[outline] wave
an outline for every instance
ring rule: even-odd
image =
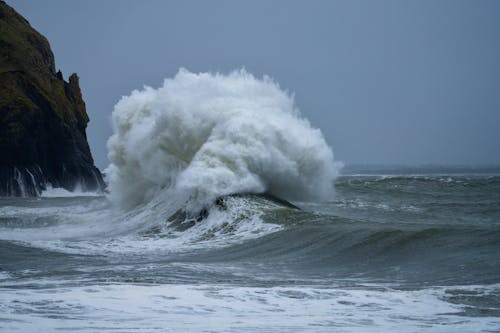
[[[36,332],[41,327],[48,327],[52,331],[72,331],[129,332],[133,331],[150,332],[163,331],[166,322],[170,331],[189,332],[225,332],[229,331],[242,332],[387,332],[394,331],[417,332],[496,332],[498,325],[498,311],[495,304],[490,307],[483,305],[485,301],[498,295],[500,285],[484,286],[455,286],[451,288],[436,287],[417,290],[397,290],[385,285],[372,285],[366,284],[354,287],[331,284],[326,286],[308,285],[264,285],[206,284],[194,283],[176,284],[164,283],[108,283],[100,285],[57,285],[51,288],[24,288],[20,293],[18,285],[1,288],[3,317],[1,323],[8,328],[12,322],[19,331]]]
[[[237,195],[224,197],[224,203],[210,206],[202,220],[187,216],[182,210],[183,200],[164,202],[162,197],[155,198],[148,204],[126,212],[115,210],[101,197],[58,198],[41,198],[32,201],[16,199],[16,205],[4,206],[0,209],[0,241],[0,248],[5,247],[1,252],[6,253],[16,244],[33,249],[37,256],[42,248],[49,255],[87,255],[113,258],[122,256],[181,262],[197,262],[257,267],[267,275],[276,271],[284,271],[303,276],[333,276],[337,278],[357,278],[384,281],[404,281],[408,284],[431,281],[443,285],[467,283],[492,283],[498,281],[498,265],[496,265],[500,243],[500,230],[497,224],[479,223],[475,220],[470,223],[458,223],[443,218],[441,222],[399,221],[377,220],[375,211],[369,210],[370,219],[361,213],[348,217],[321,209],[316,213],[314,207],[304,206],[305,210],[299,210],[267,196],[257,195]]]
[[[319,129],[315,129],[301,115],[294,103],[293,97],[266,75],[260,80],[244,70],[235,71],[228,74],[193,73],[181,68],[174,78],[165,80],[163,86],[157,89],[146,87],[140,91],[136,90],[121,99],[115,107],[112,117],[114,133],[108,141],[109,158],[111,163],[106,172],[109,182],[110,199],[122,208],[129,209],[149,202],[157,196],[171,197],[185,197],[189,202],[187,210],[198,211],[204,206],[209,205],[219,196],[237,193],[268,193],[285,199],[306,201],[331,199],[333,192],[333,183],[339,168],[334,161],[333,154]]]
[[[104,195],[101,191],[84,191],[81,187],[77,186],[73,191],[65,190],[67,189],[61,188],[53,187],[49,185],[46,189],[41,192],[41,197],[52,198],[75,197],[87,196],[96,197]]]
[[[270,210],[283,209],[296,210],[290,204],[278,199],[266,196],[244,195],[222,197],[223,202],[207,208],[206,214],[199,219],[186,213],[181,199],[165,202],[162,197],[156,198],[148,204],[126,212],[118,210],[103,197],[81,197],[43,198],[31,201],[18,201],[0,208],[0,240],[19,242],[28,246],[61,253],[85,255],[114,255],[126,253],[137,255],[152,253],[162,253],[166,255],[174,253],[185,253],[193,250],[219,248],[257,238],[281,230],[281,226],[275,223],[266,223],[261,216]]]
[[[208,262],[243,262],[250,267],[265,262],[270,268],[270,273],[281,268],[314,276],[334,276],[338,278],[364,278],[386,282],[396,282],[403,281],[408,284],[430,281],[442,285],[466,283],[495,283],[498,278],[498,268],[496,264],[500,242],[500,230],[497,226],[477,225],[455,225],[395,224],[373,223],[329,215],[315,214],[305,211],[279,210],[268,212],[261,217],[265,221],[282,225],[284,229],[223,248],[214,248],[201,255],[197,252],[196,259]]]

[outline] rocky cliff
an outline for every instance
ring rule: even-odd
[[[86,127],[89,120],[79,86],[78,75],[72,74],[66,82],[61,72],[56,72],[54,58],[47,39],[32,28],[27,20],[21,16],[4,2],[0,0],[0,196],[10,195],[21,196],[36,196],[49,185],[72,190],[76,187],[80,187],[84,190],[96,190],[104,188],[104,184],[100,171],[95,167],[86,136]]]

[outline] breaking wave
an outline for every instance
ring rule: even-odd
[[[188,209],[197,209],[212,202],[218,196],[237,193],[267,193],[290,200],[310,201],[330,199],[333,193],[333,183],[338,171],[333,155],[320,130],[312,127],[295,106],[293,97],[269,77],[257,78],[243,69],[227,74],[193,73],[181,68],[174,78],[165,80],[163,85],[157,89],[146,87],[142,90],[135,90],[116,104],[112,117],[114,133],[108,141],[110,165],[106,170],[111,200],[126,209],[150,202],[153,198],[164,195],[188,200]]]

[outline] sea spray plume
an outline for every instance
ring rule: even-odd
[[[325,141],[320,130],[312,128],[309,122],[300,116],[292,97],[267,76],[259,80],[243,69],[227,74],[193,73],[181,68],[174,78],[165,80],[163,86],[157,89],[146,87],[141,91],[135,90],[116,104],[112,116],[114,133],[108,141],[109,158],[111,163],[106,172],[109,180],[110,198],[126,209],[148,201],[163,192],[187,194],[191,198],[190,203],[193,209],[212,202],[217,196],[244,192],[260,193],[265,192],[291,200],[319,200],[329,198],[333,191],[333,181],[337,174],[332,151]]]

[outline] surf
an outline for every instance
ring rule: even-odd
[[[338,174],[339,164],[335,162],[333,153],[319,129],[313,127],[300,113],[291,94],[284,90],[270,77],[257,78],[243,69],[226,74],[215,73],[193,73],[181,68],[173,78],[166,79],[160,88],[145,87],[141,90],[134,90],[129,96],[125,96],[116,104],[112,116],[114,133],[108,141],[108,156],[111,163],[105,172],[109,183],[109,198],[115,204],[126,211],[145,205],[159,197],[166,201],[176,198],[183,198],[187,210],[196,213],[209,206],[219,197],[239,193],[264,193],[287,200],[311,201],[332,199],[334,191],[334,181]]]

